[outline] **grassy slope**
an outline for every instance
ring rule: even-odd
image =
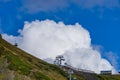
[[[99,75],[99,79],[97,80],[120,80],[120,75]]]
[[[9,64],[7,68],[9,68],[9,70],[14,71],[14,80],[66,80],[67,74],[62,70],[58,67],[54,65],[50,64],[47,63],[42,60],[35,57],[27,53],[22,50],[19,50],[21,49],[14,47],[16,46],[13,46],[4,40],[0,38],[0,53],[2,53],[1,59],[3,60],[7,59],[7,61]],[[96,76],[96,80],[120,80],[119,77],[120,77],[119,75],[113,76],[97,75]],[[77,77],[78,80],[85,80],[85,78],[81,76],[77,75],[72,75],[76,77]],[[0,74],[0,80],[3,80],[1,79],[5,76]]]
[[[0,49],[1,47],[3,51],[2,52],[2,56],[0,56],[4,59],[7,59],[9,64],[8,67],[10,70],[14,71],[15,75],[17,76],[17,75],[30,77],[31,79],[32,80],[36,79],[39,80],[66,80],[66,76],[64,71],[63,71],[58,67],[54,65],[50,64],[47,63],[33,56],[32,56],[29,54],[23,51],[18,48],[17,48],[14,46],[13,46],[4,40],[0,38]],[[0,77],[1,79],[1,75]]]

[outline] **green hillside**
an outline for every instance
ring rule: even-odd
[[[4,39],[0,38],[0,80],[67,80],[68,74],[60,68],[58,66],[51,64],[48,63],[31,55],[20,49],[10,44],[6,41]],[[94,76],[96,80],[119,80],[118,77],[120,77],[119,75],[115,76],[111,76],[97,75],[95,74]],[[86,77],[86,76],[81,75],[76,73],[72,76],[75,77],[79,80],[89,80]]]
[[[11,75],[14,79],[15,80],[66,80],[66,76],[65,72],[58,67],[54,65],[50,64],[47,63],[37,58],[32,56],[29,54],[10,44],[1,38],[0,39],[0,80],[2,80],[2,78],[7,77],[5,78],[10,78],[5,80],[10,80]]]

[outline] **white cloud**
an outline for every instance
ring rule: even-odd
[[[4,40],[6,40],[10,43],[14,45],[16,43],[17,43],[21,44],[22,42],[22,40],[23,38],[19,36],[8,35],[6,34],[2,34],[2,37],[6,39]]]
[[[66,52],[65,53],[64,55],[67,61],[67,63],[73,66],[78,68],[85,69],[89,70],[94,71],[97,73],[100,73],[101,70],[113,70],[113,74],[115,71],[115,70],[113,66],[111,66],[111,64],[105,59],[103,59],[98,51],[94,50],[91,48],[92,49],[82,48],[76,48],[78,49],[73,49]]]
[[[101,58],[100,52],[96,50],[91,47],[91,40],[89,32],[85,29],[79,24],[77,23],[74,25],[66,25],[62,22],[59,22],[57,23],[51,20],[46,20],[42,21],[36,20],[37,21],[29,22],[25,22],[24,28],[21,30],[19,30],[20,34],[19,36],[10,36],[6,34],[3,34],[3,38],[12,43],[14,43],[14,41],[17,41],[19,45],[20,48],[24,50],[37,57],[44,59],[50,58],[54,59],[56,55],[64,55],[66,59],[67,63],[75,67],[80,68],[88,69],[97,72],[95,73],[99,73],[100,70],[114,70],[113,66],[105,59]]]
[[[21,9],[26,12],[29,13],[37,13],[42,11],[44,12],[55,11],[61,9],[66,8],[72,5],[72,4],[76,5],[80,8],[84,9],[88,9],[89,10],[93,8],[98,7],[103,9],[104,8],[110,8],[108,9],[116,8],[120,8],[119,1],[120,0],[58,0],[60,1],[56,0],[21,0],[22,4],[22,5]]]
[[[118,65],[119,65],[118,59],[120,58],[118,55],[112,52],[107,52],[109,53],[105,53],[107,58],[111,63],[113,65],[115,65],[113,66],[117,69],[119,69]]]
[[[61,9],[68,6],[67,0],[58,0],[60,1],[56,0],[28,0],[30,1],[26,0],[22,0],[22,2],[23,6],[21,7],[25,12],[32,13],[37,13],[41,11],[46,11],[44,12],[53,11],[57,9]]]

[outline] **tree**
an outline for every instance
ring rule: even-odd
[[[65,61],[64,57],[62,55],[58,55],[60,56],[57,56],[54,62],[54,64],[61,66],[62,65],[62,61]]]

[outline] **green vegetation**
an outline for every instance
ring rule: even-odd
[[[20,59],[15,55],[9,54],[9,53],[8,51],[7,56],[8,61],[10,61],[9,69],[14,70],[18,70],[23,74],[28,75],[30,72],[30,68],[31,70],[30,66],[31,65],[29,65],[24,61],[23,61]]]
[[[39,72],[37,72],[36,71],[35,76],[38,80],[50,80],[50,78],[43,74]]]
[[[120,80],[120,75],[99,75],[99,80]]]

